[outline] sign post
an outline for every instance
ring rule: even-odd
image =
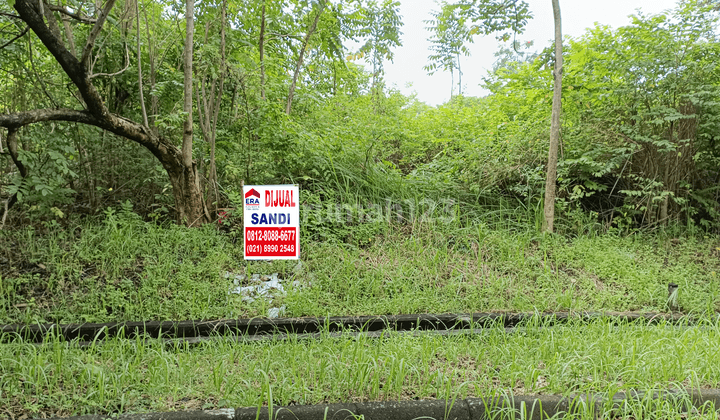
[[[257,186],[247,185],[243,187],[244,203],[244,260],[299,259],[299,189],[297,185],[271,185]]]

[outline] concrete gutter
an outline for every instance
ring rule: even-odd
[[[421,314],[333,317],[278,318],[270,319],[262,318],[204,321],[158,321],[69,324],[18,324],[0,325],[0,336],[18,336],[29,342],[41,342],[49,338],[87,342],[97,342],[109,337],[133,338],[138,335],[156,338],[189,340],[228,335],[246,336],[271,336],[281,334],[312,334],[355,331],[362,332],[374,332],[386,330],[403,331],[434,330],[469,330],[501,326],[509,328],[535,323],[545,326],[550,326],[574,321],[587,322],[597,319],[608,319],[614,322],[643,322],[649,324],[664,322],[675,325],[691,325],[699,321],[694,317],[677,313],[599,312],[509,313],[505,312],[464,314]],[[720,317],[715,318],[702,321],[719,321]]]
[[[458,399],[453,401],[437,400],[369,402],[294,406],[258,407],[201,411],[191,411],[103,416],[83,416],[66,418],[65,420],[260,420],[449,420],[479,420],[498,418],[519,418],[539,420],[566,414],[575,415],[588,415],[593,419],[598,414],[612,412],[621,414],[624,407],[661,400],[675,400],[680,412],[688,412],[695,409],[720,410],[720,389],[704,389],[703,390],[655,392],[651,394],[635,391],[618,393],[609,398],[593,395],[578,395],[567,397],[552,395],[504,396],[499,394],[485,399],[479,398]]]

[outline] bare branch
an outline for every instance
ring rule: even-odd
[[[0,11],[0,16],[3,16],[11,18],[20,19],[22,18],[20,16]]]
[[[16,36],[12,39],[1,46],[0,45],[0,50],[3,49],[14,42],[15,41],[23,36],[28,32],[29,28],[30,27],[26,27],[20,34]]]
[[[45,0],[40,0],[39,3],[41,7],[41,12],[47,20],[47,24],[50,29],[55,37],[57,37],[60,41],[62,38],[60,32],[59,26],[57,20],[55,16],[49,8],[46,8]]]
[[[0,221],[0,229],[1,231],[4,227],[8,213],[10,201],[17,195],[13,194],[13,197],[11,197],[7,200],[4,203],[4,210],[2,219]]]
[[[145,127],[133,121],[112,113],[103,114],[100,118],[90,111],[61,108],[62,109],[38,109],[24,112],[9,114],[0,114],[0,127],[5,127],[10,130],[36,123],[50,121],[76,122],[94,126],[105,130],[138,143],[150,150],[166,168],[176,162],[181,161],[181,151],[169,140],[162,137],[155,136]]]
[[[70,48],[70,52],[77,57],[77,53],[76,46],[73,33],[72,28],[70,24],[70,20],[67,16],[63,16],[62,19],[66,37],[68,44]]]
[[[106,4],[87,38],[87,41],[80,61],[82,65],[87,68],[88,62],[90,58],[95,41],[101,30],[103,25],[111,10],[116,0],[107,0]]]
[[[64,6],[49,4],[44,5],[53,11],[58,12],[83,23],[89,24],[93,24],[97,22],[97,20],[83,15],[79,13],[74,13],[67,10]]]
[[[125,44],[125,52],[126,50],[125,59],[126,63],[124,68],[121,70],[117,72],[111,73],[101,73],[93,74],[89,76],[90,78],[91,79],[102,76],[111,77],[113,77],[123,73],[124,72],[128,69],[130,65],[130,61],[129,50],[127,44]]]
[[[7,140],[8,150],[11,158],[23,178],[27,177],[28,173],[27,169],[19,158],[18,152],[17,141],[17,134],[18,128],[12,127],[8,129]]]

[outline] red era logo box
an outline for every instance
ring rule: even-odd
[[[299,189],[297,185],[268,185],[264,186],[243,186],[244,202],[244,255],[246,260],[295,259],[299,259]]]

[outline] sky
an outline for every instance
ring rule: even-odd
[[[431,105],[436,105],[446,102],[450,97],[451,78],[449,72],[437,72],[430,77],[422,67],[427,64],[430,33],[425,29],[426,25],[423,21],[431,18],[430,11],[440,9],[434,0],[401,0],[400,12],[404,24],[402,28],[402,46],[395,49],[394,61],[385,63],[385,79],[388,86],[394,86],[406,95],[416,93],[419,100]],[[676,0],[560,0],[563,36],[579,37],[597,22],[615,28],[630,24],[629,15],[636,14],[639,8],[644,14],[655,14],[675,7]],[[461,66],[463,73],[463,93],[467,96],[481,96],[487,93],[479,85],[495,60],[494,54],[500,45],[493,35],[482,37],[476,37],[474,43],[470,44],[471,56],[461,58]],[[551,43],[554,37],[553,18],[551,0],[527,0],[534,18],[529,21],[525,32],[517,37],[518,41],[534,41],[534,48],[540,50]]]

